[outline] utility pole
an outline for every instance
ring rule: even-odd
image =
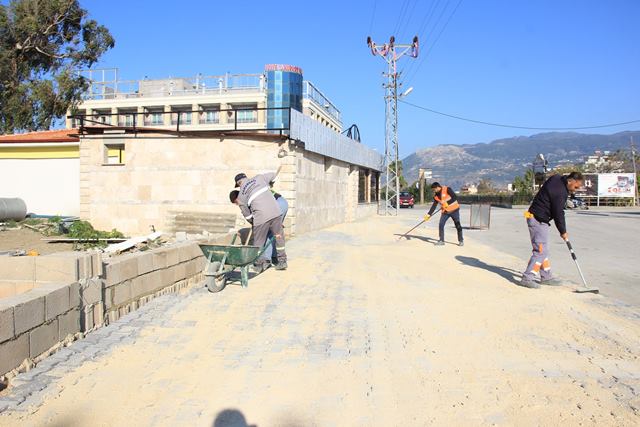
[[[380,46],[376,45],[369,36],[366,43],[374,56],[379,56],[387,62],[388,70],[383,75],[387,78],[387,82],[382,85],[385,89],[385,150],[384,163],[385,170],[384,201],[384,215],[397,215],[399,207],[399,167],[398,129],[398,122],[397,105],[398,101],[399,75],[397,68],[397,61],[407,54],[414,58],[418,57],[418,37],[414,36],[412,44],[395,44],[395,38],[393,35],[388,42]],[[412,90],[409,88],[401,97]],[[378,213],[382,214],[379,206]]]
[[[633,140],[633,136],[630,136],[630,142],[632,161],[634,177],[634,205],[638,207],[638,186],[637,177],[638,177],[637,173],[635,157],[635,148]]]

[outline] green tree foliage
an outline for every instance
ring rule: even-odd
[[[487,178],[482,178],[477,186],[478,194],[493,194],[497,193],[497,191],[492,182],[491,179]]]
[[[515,193],[519,195],[531,195],[533,192],[534,172],[530,169],[527,169],[524,175],[515,177],[513,184],[513,188]]]
[[[114,46],[114,40],[107,28],[88,18],[87,11],[81,8],[77,0],[12,0],[8,5],[0,4],[0,133],[48,129],[56,119],[63,117],[68,109],[76,105],[87,86],[87,81],[73,71],[78,69],[92,67],[103,53]]]
[[[398,160],[398,170],[399,186],[401,190],[406,189],[408,184],[406,180],[403,175],[403,168],[402,161]],[[395,164],[391,162],[391,170],[395,170]]]

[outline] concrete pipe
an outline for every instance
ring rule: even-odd
[[[0,198],[0,221],[10,220],[14,220],[18,221],[23,220],[26,216],[27,212],[27,208],[25,203],[22,199],[18,198]]]

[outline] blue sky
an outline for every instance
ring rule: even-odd
[[[303,67],[305,78],[315,83],[341,110],[345,127],[356,122],[365,143],[382,151],[384,146],[384,108],[381,72],[386,68],[381,58],[372,56],[366,45],[367,34],[382,43],[395,33],[397,42],[409,41],[420,29],[422,52],[418,60],[403,59],[405,87],[415,87],[407,101],[439,111],[480,120],[536,127],[565,127],[594,125],[640,119],[638,96],[640,92],[640,1],[624,0],[463,0],[453,15],[458,0],[268,1],[241,2],[193,0],[181,3],[164,1],[80,0],[92,17],[111,30],[117,46],[104,56],[100,66],[118,68],[122,79],[182,76],[261,72],[265,63],[286,63]],[[399,126],[401,158],[420,148],[443,143],[457,144],[485,142],[500,138],[540,132],[478,125],[443,117],[400,104]],[[640,129],[640,124],[595,130],[602,134]]]

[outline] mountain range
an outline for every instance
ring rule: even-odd
[[[418,179],[419,168],[430,168],[433,172],[433,179],[458,189],[465,184],[476,184],[483,178],[491,179],[496,187],[503,188],[517,176],[522,175],[540,152],[548,161],[550,167],[566,164],[581,164],[586,156],[591,155],[597,150],[614,152],[619,149],[629,149],[630,138],[640,142],[640,131],[625,131],[609,135],[593,134],[585,134],[573,132],[550,132],[495,140],[488,143],[454,145],[446,144],[420,149],[402,160],[404,177],[410,184]]]

